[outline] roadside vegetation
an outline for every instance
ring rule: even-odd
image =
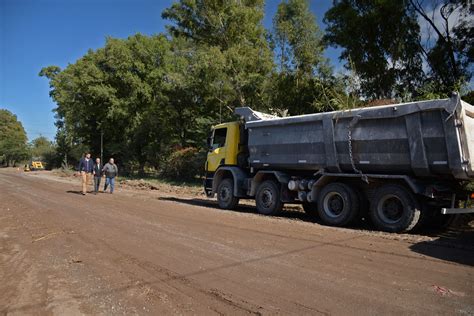
[[[39,74],[49,80],[51,98],[58,104],[55,110],[57,131],[54,143],[41,138],[27,144],[25,135],[10,117],[14,140],[0,139],[0,156],[4,164],[40,155],[51,167],[69,168],[75,165],[83,152],[89,150],[96,156],[100,155],[101,135],[103,139],[105,158],[113,156],[126,174],[193,181],[202,173],[206,148],[205,141],[211,125],[234,119],[233,108],[247,105],[256,110],[282,115],[294,115],[350,108],[367,105],[446,97],[453,91],[460,91],[466,101],[473,103],[474,96],[467,86],[472,77],[474,52],[472,42],[474,27],[472,23],[472,5],[466,0],[429,0],[376,1],[348,0],[335,1],[324,17],[327,28],[322,32],[306,0],[290,0],[281,2],[273,19],[273,29],[264,29],[264,0],[226,1],[180,0],[162,12],[162,18],[169,22],[166,33],[150,36],[136,34],[126,39],[107,38],[102,48],[92,50],[63,69],[53,65],[44,67]],[[323,55],[328,47],[340,47],[344,69],[335,70]]]

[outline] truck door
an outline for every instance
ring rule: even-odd
[[[218,128],[214,129],[212,137],[212,141],[207,158],[207,172],[214,172],[220,165],[225,163],[226,153],[226,143],[227,127]]]

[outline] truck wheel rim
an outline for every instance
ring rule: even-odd
[[[223,186],[220,191],[220,196],[221,200],[225,201],[229,200],[230,196],[230,188],[226,186]]]
[[[404,206],[401,200],[395,195],[386,195],[378,202],[377,207],[377,211],[380,217],[384,222],[393,224],[398,222],[403,216],[404,212]]]
[[[329,216],[333,218],[339,217],[344,209],[344,200],[343,198],[339,193],[335,192],[329,192],[325,197],[323,203],[323,208],[325,213]]]
[[[264,208],[270,208],[273,202],[273,194],[270,189],[265,189],[262,193],[262,197],[261,201]]]

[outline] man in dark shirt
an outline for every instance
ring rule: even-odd
[[[90,181],[93,171],[93,162],[90,157],[91,157],[90,153],[85,153],[85,157],[81,158],[80,162],[79,163],[78,172],[80,173],[82,182],[82,194],[86,196],[87,190],[87,186]]]
[[[96,162],[95,162],[93,170],[94,180],[94,194],[96,194],[98,193],[102,175],[102,165],[100,159],[101,158],[96,158]]]

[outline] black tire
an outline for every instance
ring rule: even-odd
[[[258,213],[265,215],[275,215],[281,212],[283,205],[280,194],[280,189],[278,185],[274,181],[270,180],[266,180],[259,185],[255,198]]]
[[[379,230],[396,233],[410,231],[416,226],[420,219],[421,213],[421,209],[420,204],[412,193],[402,186],[391,184],[384,185],[377,190],[371,202],[370,211],[370,217],[373,223]]]
[[[228,209],[230,210],[235,209],[238,204],[239,200],[239,198],[235,197],[234,194],[234,186],[233,179],[229,178],[224,178],[219,184],[217,190],[217,200],[220,208],[223,209]]]
[[[317,203],[303,202],[302,205],[304,212],[310,216],[311,217],[317,217],[318,212]]]
[[[325,186],[321,191],[318,198],[318,215],[323,223],[332,226],[345,226],[352,222],[357,217],[359,210],[359,199],[354,190],[348,185],[341,183],[332,183]]]

